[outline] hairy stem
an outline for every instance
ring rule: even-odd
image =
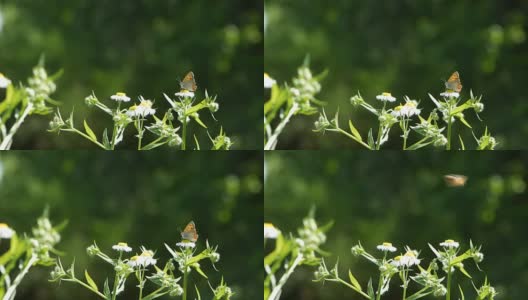
[[[300,108],[296,102],[294,102],[288,113],[285,118],[281,121],[275,129],[273,133],[269,138],[264,148],[264,150],[274,150],[276,146],[279,135],[281,134],[286,125],[294,114],[298,112]]]

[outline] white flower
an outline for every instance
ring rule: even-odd
[[[267,73],[264,73],[264,88],[270,88],[274,85],[276,84],[276,80],[272,79]]]
[[[184,242],[180,242],[176,244],[178,247],[185,248],[193,248],[195,247],[195,243],[194,242],[186,241]]]
[[[7,224],[3,223],[0,223],[0,239],[9,239],[13,236],[14,232],[14,230],[10,228]]]
[[[420,261],[417,257],[417,252],[409,249],[404,255],[396,256],[398,257],[394,258],[391,264],[397,267],[409,267],[415,265],[419,265]]]
[[[130,101],[130,97],[126,96],[126,94],[122,92],[118,92],[110,97],[111,99],[119,102],[120,101],[124,102],[128,102]]]
[[[119,243],[113,246],[112,245],[112,249],[120,252],[128,252],[132,251],[132,248],[128,246],[128,244],[123,242],[119,242]]]
[[[275,239],[277,238],[280,233],[280,229],[279,231],[273,224],[269,223],[264,223],[264,238]]]
[[[157,261],[157,260],[153,258],[154,253],[150,250],[145,250],[138,256],[139,255],[134,256],[128,261],[128,265],[135,267],[141,266],[146,267],[150,265],[155,265]]]
[[[393,243],[385,242],[382,244],[377,246],[377,249],[384,252],[395,252],[397,249],[391,244]]]
[[[376,98],[377,99],[383,102],[393,102],[397,99],[390,94],[392,93],[385,92],[380,95],[377,95]]]
[[[127,115],[131,116],[132,117],[145,117],[149,115],[153,115],[154,114],[156,110],[152,108],[153,103],[149,100],[146,100],[142,97],[140,97],[140,104],[131,106],[127,111]]]
[[[406,117],[410,117],[414,115],[419,115],[421,111],[421,110],[417,108],[418,103],[414,100],[410,100],[409,98],[406,98],[406,102],[404,105],[400,105],[394,108],[394,109],[391,113],[392,115],[397,117],[401,117],[405,116]]]
[[[458,92],[454,92],[446,91],[440,94],[440,95],[445,98],[458,98],[460,94]]]
[[[457,248],[459,247],[459,243],[453,240],[449,239],[441,243],[440,242],[440,246],[447,248]]]
[[[11,83],[11,81],[1,73],[0,74],[0,88],[7,88]]]
[[[193,98],[194,96],[194,92],[193,92],[186,90],[182,90],[179,92],[174,94],[178,97],[185,98]]]

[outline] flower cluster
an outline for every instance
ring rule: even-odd
[[[74,263],[66,271],[59,260],[50,275],[52,281],[64,281],[77,283],[94,293],[106,299],[116,299],[125,289],[127,280],[133,274],[138,283],[137,286],[142,296],[145,286],[149,282],[155,285],[156,289],[148,295],[144,295],[141,299],[153,299],[165,295],[186,297],[188,276],[193,270],[204,277],[208,278],[200,267],[200,261],[207,259],[214,264],[220,260],[220,255],[217,251],[217,247],[212,247],[206,241],[206,248],[197,255],[194,250],[196,246],[195,242],[183,241],[176,244],[178,249],[173,248],[166,244],[166,248],[173,257],[162,267],[154,252],[144,247],[139,247],[139,253],[128,255],[135,250],[125,242],[119,242],[111,247],[119,256],[113,257],[103,252],[95,242],[87,248],[88,255],[98,257],[111,266],[115,273],[115,280],[112,286],[107,286],[104,291],[99,290],[98,286],[86,270],[85,274],[86,282],[76,277]],[[222,280],[221,284],[215,289],[211,289],[216,299],[229,300],[234,293]],[[176,264],[182,276],[176,275]],[[180,284],[183,278],[183,286]]]
[[[11,148],[15,134],[29,115],[34,114],[40,114],[44,115],[52,112],[52,108],[48,105],[58,105],[56,101],[52,100],[50,96],[55,92],[56,88],[55,80],[60,76],[60,72],[49,77],[44,67],[42,60],[37,66],[33,68],[33,73],[26,84],[13,85],[11,80],[0,72],[0,89],[6,89],[5,95],[5,99],[0,98],[2,105],[0,108],[0,150],[7,150]]]
[[[279,86],[276,81],[266,73],[264,73],[264,88],[271,89],[271,96],[264,106],[264,114],[265,150],[272,150],[276,148],[279,136],[282,132],[293,116],[300,114],[310,115],[318,112],[317,106],[321,106],[324,103],[316,99],[316,95],[321,91],[321,86],[320,81],[327,74],[323,73],[314,77],[307,62],[297,70],[297,76],[293,79],[291,84],[286,84],[283,86]]]
[[[114,150],[118,144],[124,140],[126,128],[131,124],[135,127],[138,144],[137,150],[150,150],[166,145],[170,147],[179,147],[183,150],[187,150],[188,127],[193,121],[205,129],[208,128],[200,118],[199,111],[206,109],[212,114],[219,110],[219,105],[216,101],[216,97],[210,97],[205,90],[205,99],[195,104],[195,92],[183,90],[175,94],[175,100],[164,93],[164,97],[172,107],[160,117],[156,117],[157,110],[154,106],[154,101],[139,95],[138,102],[123,108],[125,104],[133,101],[125,92],[118,92],[110,96],[110,100],[116,103],[116,107],[109,107],[98,99],[93,93],[85,98],[85,103],[90,107],[96,107],[111,117],[114,124],[113,129],[104,129],[102,136],[98,136],[85,120],[84,125],[84,131],[74,127],[73,112],[65,121],[58,110],[50,123],[50,132],[73,132],[87,139],[101,148],[108,150]],[[232,145],[231,140],[226,136],[221,127],[220,134],[213,138],[208,135],[212,143],[212,150],[228,150]],[[150,142],[144,146],[144,140],[148,132],[153,136]],[[195,135],[194,140],[197,150],[201,148]],[[177,120],[175,120],[174,112],[177,116]]]
[[[375,116],[379,124],[377,133],[370,127],[367,138],[363,137],[350,119],[348,123],[348,130],[340,127],[338,120],[338,111],[333,119],[328,119],[324,110],[320,111],[319,117],[314,124],[314,131],[323,133],[327,131],[339,133],[355,141],[365,148],[372,150],[379,150],[389,139],[389,134],[393,125],[398,124],[401,130],[404,150],[414,150],[431,145],[435,147],[442,147],[448,150],[452,149],[452,127],[457,119],[464,125],[472,131],[471,126],[465,118],[464,111],[472,109],[480,120],[478,114],[484,110],[484,105],[481,101],[483,96],[475,97],[470,90],[470,99],[466,101],[461,101],[460,93],[450,90],[440,93],[440,101],[429,93],[429,97],[436,106],[430,113],[426,120],[418,101],[405,96],[403,98],[405,102],[395,106],[391,103],[397,102],[397,98],[389,92],[384,92],[374,97],[383,105],[380,109],[366,102],[359,93],[350,98],[350,103],[355,107],[361,107]],[[475,138],[479,149],[494,149],[497,144],[494,138],[490,136],[487,129],[481,138]],[[422,137],[411,145],[407,144],[411,131],[418,133]],[[465,146],[461,136],[459,136],[461,150],[465,150]],[[415,125],[411,125],[417,117],[419,121]],[[441,121],[438,114],[442,116]]]
[[[405,299],[419,299],[431,294],[438,297],[447,295],[447,300],[452,292],[451,277],[457,268],[468,278],[472,278],[464,268],[463,261],[471,258],[477,263],[482,261],[483,255],[480,251],[480,247],[475,247],[470,241],[470,249],[459,255],[460,244],[452,239],[439,243],[443,250],[438,250],[430,244],[431,249],[436,256],[427,267],[423,266],[423,262],[419,257],[419,252],[406,246],[404,253],[393,257],[388,256],[398,249],[387,241],[375,247],[384,254],[381,259],[369,253],[359,244],[354,246],[351,250],[353,255],[363,257],[377,266],[380,273],[377,291],[373,289],[373,283],[369,281],[369,291],[367,295],[358,279],[354,277],[353,273],[349,270],[348,275],[349,281],[340,278],[337,262],[333,269],[329,270],[323,260],[314,274],[315,281],[327,281],[340,283],[369,299],[380,299],[389,289],[391,280],[397,273],[402,282],[403,294]],[[492,299],[497,294],[495,290],[486,280],[483,286],[476,291],[480,299]],[[406,294],[412,281],[420,286],[414,294]],[[438,262],[443,265],[442,269],[446,276],[440,277],[439,272]]]

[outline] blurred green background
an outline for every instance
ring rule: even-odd
[[[160,262],[165,263],[170,256],[163,244],[175,245],[180,239],[180,232],[190,220],[194,220],[200,237],[197,243],[197,251],[204,250],[206,238],[211,245],[217,245],[221,258],[216,267],[220,272],[215,271],[209,262],[202,262],[202,269],[208,274],[211,285],[216,286],[223,277],[236,294],[235,299],[256,299],[261,296],[262,238],[255,233],[260,232],[262,224],[262,154],[248,151],[225,152],[212,155],[207,152],[185,153],[181,155],[161,151],[144,153],[123,151],[118,155],[90,151],[40,152],[13,152],[0,155],[0,221],[10,224],[19,234],[29,231],[48,204],[51,220],[57,224],[67,218],[70,222],[62,234],[62,239],[57,248],[67,253],[61,259],[67,267],[75,257],[77,274],[81,276],[85,267],[101,287],[106,275],[113,274],[110,266],[86,255],[86,249],[94,240],[105,253],[112,254],[111,246],[120,241],[125,241],[136,250],[142,245],[155,250]],[[73,294],[77,300],[94,299],[94,295],[82,287],[69,283],[48,283],[50,268],[38,267],[32,269],[17,293],[17,299],[50,300],[72,299]],[[191,282],[196,282],[203,299],[210,299],[212,295],[206,280],[193,272]],[[137,299],[135,284],[132,276],[123,299]],[[196,298],[192,291],[190,299]]]
[[[264,5],[266,18],[264,69],[281,84],[292,79],[307,53],[311,58],[311,66],[316,74],[328,69],[329,74],[322,83],[323,90],[318,98],[327,102],[326,112],[332,117],[339,106],[342,121],[350,117],[365,136],[369,127],[377,127],[375,118],[371,114],[351,107],[349,100],[358,90],[368,103],[376,103],[375,96],[387,91],[402,101],[404,95],[421,101],[419,106],[428,112],[435,106],[426,94],[438,95],[444,88],[441,79],[446,80],[454,70],[459,70],[463,86],[462,97],[467,100],[470,89],[477,95],[483,94],[482,102],[485,106],[481,123],[471,111],[466,114],[467,119],[473,126],[477,136],[482,136],[486,124],[503,149],[526,149],[525,138],[528,134],[528,104],[523,90],[528,74],[527,43],[528,1],[471,1],[467,0],[403,1],[374,1],[340,0],[331,1],[267,0]],[[311,131],[317,116],[295,118],[281,137],[278,147],[283,149],[312,148],[360,148],[358,144],[337,134],[329,133],[324,136]],[[464,138],[466,145],[475,143],[470,133],[465,130]],[[393,132],[392,141],[400,133]]]
[[[464,250],[468,248],[470,239],[477,245],[481,245],[485,260],[479,265],[500,294],[496,299],[526,299],[526,287],[528,283],[528,243],[527,234],[528,196],[526,192],[526,175],[528,164],[528,156],[524,153],[515,151],[458,153],[432,152],[407,153],[388,151],[383,155],[367,152],[342,152],[320,151],[317,156],[309,152],[266,152],[264,218],[266,222],[272,222],[285,233],[295,232],[313,205],[316,209],[316,218],[321,226],[331,220],[335,221],[334,227],[327,233],[327,243],[321,247],[333,254],[325,259],[328,266],[333,267],[338,257],[342,279],[348,278],[346,274],[349,267],[364,287],[370,277],[377,274],[376,267],[361,258],[353,257],[350,250],[359,240],[368,252],[379,255],[375,247],[385,241],[392,242],[400,251],[406,245],[423,251],[420,255],[428,264],[433,255],[426,243],[437,244],[450,238],[460,242]],[[281,299],[311,300],[330,299],[361,299],[351,290],[330,281],[324,284],[312,282],[314,269],[302,266],[287,283]],[[461,188],[449,188],[444,184],[443,175],[450,173],[464,174],[469,177],[466,186]],[[483,283],[484,275],[477,270],[471,260],[464,263],[474,277],[477,287]],[[397,288],[399,281],[394,277],[391,289],[393,293],[385,299],[401,299],[401,289]],[[467,299],[475,299],[472,287],[465,284]],[[463,276],[459,272],[455,278]]]
[[[15,83],[26,80],[41,54],[45,55],[47,68],[52,72],[64,68],[64,74],[58,82],[58,90],[53,97],[63,103],[61,110],[66,117],[75,106],[77,124],[82,127],[82,119],[87,118],[99,134],[110,123],[105,114],[98,110],[85,108],[84,98],[94,91],[100,100],[109,101],[109,97],[117,91],[124,91],[136,102],[139,95],[155,100],[155,107],[164,112],[169,106],[162,93],[172,95],[179,90],[179,81],[188,71],[193,70],[199,87],[197,94],[201,101],[206,88],[210,95],[218,95],[219,111],[215,116],[218,122],[214,121],[208,113],[201,113],[212,135],[219,133],[221,124],[229,136],[233,137],[237,149],[261,149],[262,138],[254,133],[261,132],[262,114],[262,67],[263,45],[263,6],[261,1],[187,1],[181,0],[151,1],[147,0],[127,1],[52,0],[48,1],[18,0],[0,1],[0,70]],[[95,148],[79,137],[66,134],[58,138],[46,131],[51,116],[37,116],[26,122],[15,138],[14,149]],[[201,140],[205,145],[207,136],[200,135]]]

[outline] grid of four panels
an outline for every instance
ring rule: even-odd
[[[528,276],[523,268],[526,263],[526,173],[528,157],[523,150],[528,130],[524,121],[528,115],[522,93],[512,92],[526,80],[527,4],[487,3],[447,0],[426,3],[419,1],[369,2],[353,0],[177,1],[100,2],[53,0],[42,3],[29,1],[0,3],[0,130],[0,150],[12,150],[0,153],[0,300],[133,299],[238,300],[304,300],[349,299],[387,300],[450,299],[525,299]]]

